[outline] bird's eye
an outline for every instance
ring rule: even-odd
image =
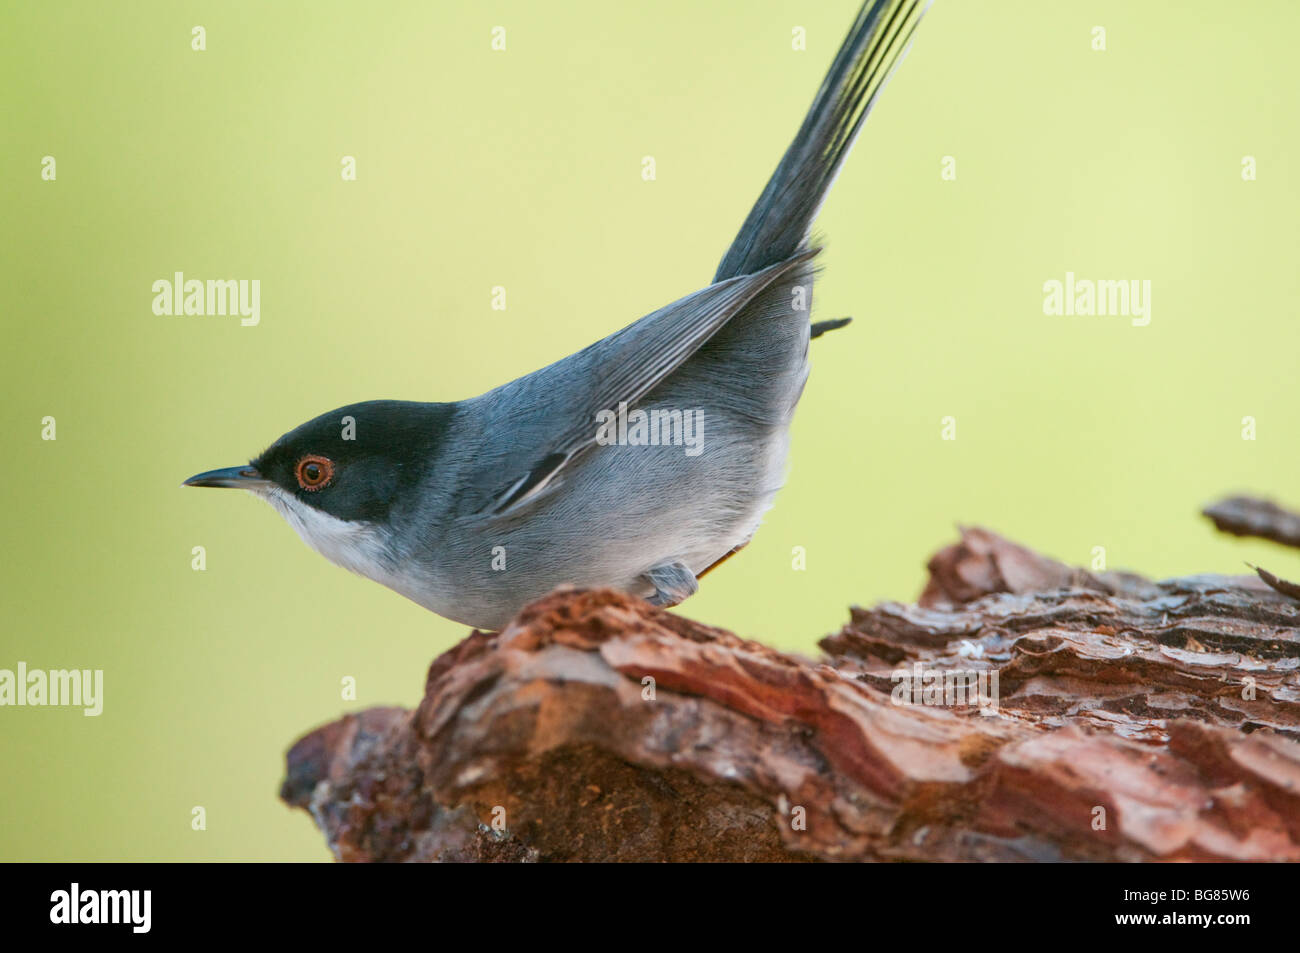
[[[334,471],[334,464],[330,459],[317,455],[307,455],[298,462],[296,469],[297,481],[303,490],[314,491],[324,488],[331,481]]]

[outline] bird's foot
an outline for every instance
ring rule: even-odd
[[[653,605],[666,608],[679,604],[698,590],[698,579],[685,564],[678,561],[651,568],[644,577],[656,590],[647,600]]]

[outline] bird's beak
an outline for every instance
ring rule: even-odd
[[[263,477],[261,473],[250,465],[245,465],[212,470],[195,475],[184,481],[183,486],[236,488],[251,490],[263,489],[270,486],[272,482]]]

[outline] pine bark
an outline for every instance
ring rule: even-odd
[[[281,798],[311,812],[337,859],[351,861],[808,861],[1300,860],[1300,601],[1255,577],[1201,576],[1158,582],[1123,573],[1093,573],[1064,565],[984,530],[971,529],[929,561],[930,580],[918,602],[853,609],[843,629],[821,640],[818,660],[792,656],[609,590],[558,591],[528,607],[501,633],[475,632],[433,662],[417,709],[373,708],[312,731],[291,747]],[[982,675],[986,692],[961,695],[960,684]],[[1284,536],[1275,513],[1263,535]]]

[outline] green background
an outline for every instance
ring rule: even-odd
[[[471,396],[575,350],[705,283],[792,135],[857,8],[854,1],[592,3],[6,3],[0,15],[3,191],[3,610],[0,667],[104,668],[105,714],[89,719],[75,709],[0,709],[0,859],[327,859],[310,819],[276,801],[284,751],[299,734],[348,710],[419,700],[427,663],[466,631],[314,555],[269,507],[248,495],[180,489],[192,472],[242,462],[299,422],[347,402],[379,397],[448,400]],[[845,619],[848,604],[916,596],[930,552],[954,539],[954,523],[981,524],[1076,564],[1104,545],[1108,564],[1153,575],[1242,570],[1245,558],[1296,575],[1293,554],[1216,535],[1197,509],[1227,491],[1248,490],[1300,504],[1300,435],[1296,434],[1300,71],[1294,56],[1300,6],[1290,2],[938,2],[870,121],[818,220],[827,242],[815,316],[856,315],[855,325],[815,344],[814,370],[795,423],[790,479],[756,539],[678,612],[803,652]],[[235,317],[155,317],[151,282],[180,270],[190,277],[261,279],[261,326],[244,328]],[[1152,319],[1044,316],[1042,284],[1069,271],[1080,277],[1151,280]],[[40,440],[42,416],[56,416],[58,441]],[[1257,157],[1259,181],[1242,181],[1242,156]],[[507,27],[507,52],[489,49],[494,25]],[[358,181],[341,180],[342,156],[357,157]],[[507,287],[508,311],[490,310],[494,285]],[[41,181],[42,156],[57,158],[57,181]],[[357,678],[358,701],[340,699],[342,677]],[[192,806],[207,808],[207,830],[190,830]],[[792,27],[806,27],[808,50],[791,51]],[[206,27],[207,51],[191,51],[193,25]],[[957,440],[939,439],[943,416],[957,418]],[[207,547],[207,571],[191,570],[193,546]],[[657,180],[641,180],[642,156],[656,157]],[[806,547],[807,571],[791,570],[793,546]],[[1107,51],[1091,50],[1095,25],[1107,28]],[[940,178],[945,155],[956,157],[957,181]],[[1242,440],[1244,416],[1256,418],[1258,440]]]

